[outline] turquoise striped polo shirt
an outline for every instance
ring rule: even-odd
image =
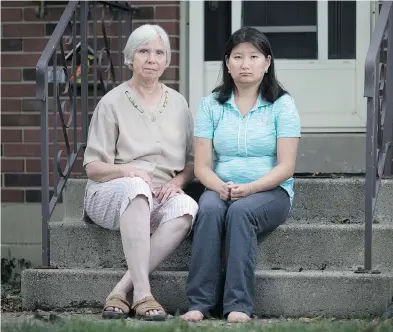
[[[195,129],[194,136],[213,140],[214,157],[213,170],[218,177],[225,182],[231,181],[240,184],[244,184],[257,180],[273,169],[277,164],[277,139],[285,137],[301,137],[301,128],[299,115],[292,97],[287,94],[282,96],[273,103],[268,102],[259,97],[255,106],[247,115],[242,116],[234,101],[234,95],[223,105],[216,100],[217,93],[213,93],[201,99],[195,122]],[[290,178],[280,185],[289,195],[292,203],[294,194],[293,187],[294,179]]]

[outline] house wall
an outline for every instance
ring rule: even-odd
[[[1,29],[2,27],[1,50],[1,163],[2,243],[2,257],[25,257],[39,264],[40,256],[41,230],[41,213],[40,209],[41,191],[40,154],[40,112],[36,100],[35,67],[48,40],[63,12],[67,1],[45,1],[47,15],[44,19],[36,16],[39,1],[1,1]],[[133,29],[144,23],[160,24],[167,32],[170,37],[172,52],[172,61],[162,77],[163,82],[174,89],[179,90],[180,1],[130,1],[137,10],[133,19]],[[109,37],[117,46],[116,29],[109,29]],[[81,158],[73,175],[81,174]],[[62,218],[61,204],[55,214],[55,218]],[[89,105],[90,112],[94,109],[94,105]]]

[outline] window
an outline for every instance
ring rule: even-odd
[[[328,1],[328,59],[356,59],[356,1]]]
[[[317,1],[243,1],[242,20],[242,26],[253,26],[266,34],[271,44],[275,58],[288,59],[317,59],[318,52],[317,35]]]
[[[204,52],[205,61],[221,61],[223,56],[225,45],[231,34],[231,1],[205,1],[204,4],[205,26],[204,37]]]

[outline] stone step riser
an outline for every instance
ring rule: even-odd
[[[258,247],[257,268],[266,270],[271,269],[283,269],[293,271],[304,269],[323,270],[354,269],[363,265],[364,249],[364,227],[360,225],[321,225],[289,224],[281,226],[270,234],[261,238]],[[74,268],[114,268],[126,266],[119,232],[106,230],[96,225],[82,222],[64,222],[51,223],[51,266]],[[373,266],[383,271],[388,269],[393,270],[393,225],[375,225],[373,236]],[[191,252],[191,238],[187,238],[183,244],[161,265],[159,269],[166,270],[188,271]]]
[[[369,315],[381,315],[387,307],[391,299],[393,288],[393,274],[387,275],[359,275],[351,273],[326,272],[312,272],[292,273],[275,271],[271,272],[260,271],[256,273],[255,304],[255,313],[259,316],[309,317],[322,316],[333,316],[338,318],[359,317]],[[69,307],[101,307],[105,298],[125,271],[109,270],[88,270],[25,270],[22,275],[22,288],[23,306],[27,311],[37,308],[54,309],[63,309]],[[182,312],[187,310],[186,286],[187,272],[155,272],[151,278],[152,292],[156,298],[166,309],[170,313]]]
[[[360,178],[310,179],[298,178],[295,181],[295,196],[290,214],[290,218],[296,220],[317,220],[321,222],[334,222],[338,223],[343,222],[349,223],[364,222],[364,179]],[[86,180],[76,179],[70,179],[65,191],[64,196],[65,215],[66,219],[81,220],[83,213],[83,200]],[[393,197],[393,180],[383,180],[378,199],[375,217],[379,222],[388,223],[393,222],[393,204],[391,204],[391,197]],[[192,183],[188,189],[188,193],[197,200],[203,191],[203,187],[197,183]]]

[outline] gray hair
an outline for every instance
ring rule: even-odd
[[[149,42],[155,38],[160,37],[163,42],[166,54],[166,67],[168,67],[170,63],[171,59],[171,51],[169,38],[167,34],[163,28],[157,25],[146,24],[139,27],[132,32],[128,39],[123,52],[124,56],[124,64],[130,68],[131,68],[133,57],[136,50],[139,46]]]

